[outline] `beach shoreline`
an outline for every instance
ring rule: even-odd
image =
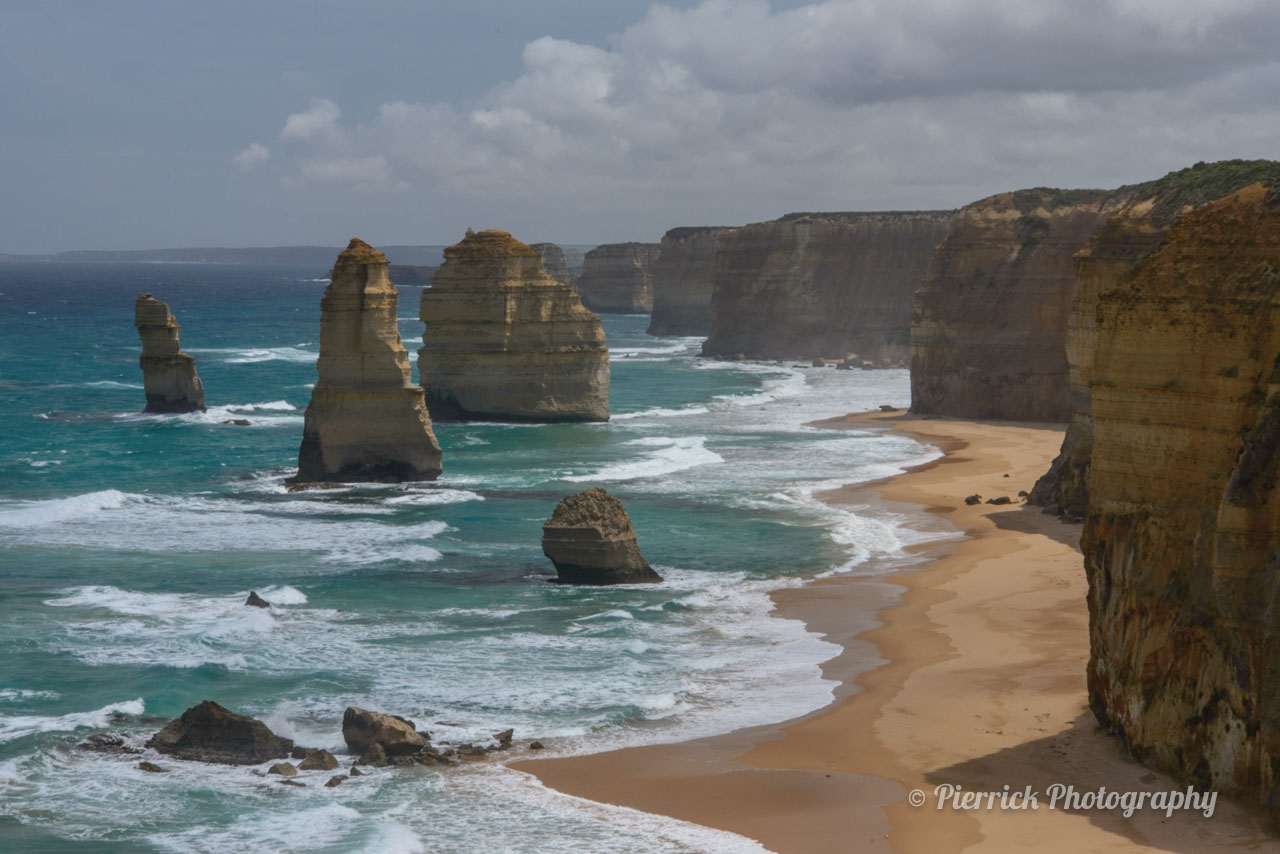
[[[567,794],[647,811],[747,836],[780,854],[849,851],[1025,851],[1049,841],[1059,850],[1195,852],[1274,843],[1261,813],[1219,800],[1211,820],[1196,812],[1140,811],[1125,819],[1118,811],[1052,809],[967,811],[936,807],[935,788],[948,783],[972,791],[1046,791],[1055,783],[1085,791],[1168,791],[1186,788],[1135,763],[1118,741],[1102,732],[1088,710],[1085,683],[1088,643],[1086,585],[1078,543],[1080,528],[1045,515],[1017,498],[1046,470],[1062,439],[1058,425],[963,421],[878,412],[828,419],[817,427],[894,430],[941,449],[945,456],[888,479],[844,487],[816,496],[834,504],[890,503],[915,507],[964,533],[962,541],[922,546],[928,559],[922,566],[889,577],[835,576],[773,593],[778,617],[798,619],[843,650],[823,665],[824,677],[838,682],[833,703],[799,719],[673,744],[628,748],[583,756],[515,762],[510,765]],[[973,493],[985,499],[1007,494],[1010,505],[964,504]],[[910,791],[925,793],[924,806],[910,806]]]

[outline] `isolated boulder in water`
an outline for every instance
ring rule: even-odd
[[[418,752],[429,745],[429,736],[416,731],[412,723],[403,718],[369,711],[354,707],[347,707],[343,721],[343,736],[349,750],[355,754],[363,754],[375,745],[379,745],[387,756],[407,755]]]
[[[271,607],[270,603],[258,595],[255,591],[251,591],[244,605],[261,608],[269,608]]]
[[[662,578],[655,572],[640,552],[634,528],[622,502],[601,488],[593,488],[567,497],[559,503],[550,519],[544,524],[542,545],[544,553],[555,564],[560,581],[564,583],[594,585],[661,582]]]
[[[261,721],[235,713],[211,701],[206,701],[185,711],[181,717],[171,722],[147,742],[148,747],[178,759],[222,764],[243,765],[258,764],[269,760],[288,758],[293,747],[292,740],[277,736]]]

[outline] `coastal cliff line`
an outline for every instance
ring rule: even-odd
[[[1073,518],[1083,517],[1086,505],[1093,429],[1090,384],[1097,337],[1097,308],[1100,297],[1109,292],[1129,269],[1158,246],[1174,223],[1188,212],[1261,180],[1280,181],[1280,162],[1235,160],[1198,164],[1133,188],[1131,200],[1107,220],[1082,251],[1077,253],[1074,295],[1066,331],[1070,420],[1061,451],[1046,474],[1037,481],[1027,501]]]
[[[653,283],[651,271],[660,251],[659,244],[633,242],[601,245],[585,253],[583,269],[573,285],[585,307],[594,312],[603,313],[649,313],[653,306]]]
[[[1088,579],[1091,651],[1088,672],[1089,701],[1099,721],[1118,734],[1141,761],[1197,786],[1251,799],[1280,817],[1280,641],[1274,612],[1280,589],[1280,561],[1274,547],[1280,532],[1280,274],[1280,195],[1271,184],[1256,184],[1183,216],[1166,234],[1161,246],[1123,275],[1097,301],[1097,342],[1090,379],[1093,436],[1083,548]]]
[[[725,227],[682,227],[669,230],[662,239],[658,256],[652,270],[653,288],[653,304],[648,334],[658,336],[707,336],[711,330],[712,297],[715,284],[716,263],[720,240],[733,229]]]
[[[954,211],[914,211],[902,212],[794,213],[773,221],[752,224],[720,234],[712,304],[711,331],[702,349],[703,355],[718,358],[776,359],[825,357],[841,359],[852,353],[865,362],[882,366],[906,365],[913,293],[928,268],[935,247],[945,236]]]

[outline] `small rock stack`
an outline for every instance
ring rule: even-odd
[[[135,322],[142,344],[140,364],[143,373],[146,402],[145,413],[183,413],[206,410],[203,385],[197,373],[194,358],[179,349],[179,325],[166,303],[153,298],[151,294],[139,294],[135,302]]]
[[[597,585],[662,582],[662,578],[649,564],[640,552],[634,527],[622,502],[601,488],[594,488],[563,498],[543,528],[543,553],[554,562],[561,583]]]

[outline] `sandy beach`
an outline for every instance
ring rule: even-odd
[[[802,719],[684,743],[629,749],[581,757],[520,762],[512,765],[569,794],[662,814],[746,835],[779,854],[862,851],[935,852],[964,851],[1169,851],[1276,850],[1261,813],[1218,799],[1211,819],[1195,811],[1142,810],[1126,819],[1119,811],[1049,809],[1046,794],[1055,783],[1080,791],[1183,791],[1184,787],[1129,760],[1120,741],[1102,733],[1088,709],[1085,682],[1088,642],[1087,587],[1078,546],[1080,526],[1066,524],[1022,504],[1017,493],[1030,488],[1059,449],[1063,430],[1040,424],[982,423],[873,412],[822,422],[835,429],[893,428],[943,449],[942,459],[884,482],[840,489],[821,497],[834,503],[909,505],[964,533],[963,539],[930,548],[921,569],[884,578],[835,577],[775,594],[779,615],[798,619],[844,649],[823,667],[827,677],[840,683],[834,703]],[[1040,804],[1035,810],[938,808],[936,788],[948,784],[978,792],[1039,792]],[[964,504],[970,494],[1014,499],[1009,505]],[[923,806],[910,805],[912,789],[925,793]]]

